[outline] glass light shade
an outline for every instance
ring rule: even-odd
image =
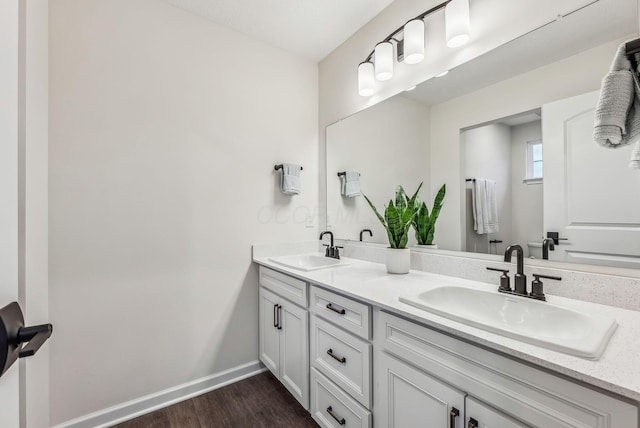
[[[470,38],[470,26],[469,5],[468,0],[452,0],[445,8],[445,16],[446,34],[447,46],[451,48],[458,47],[468,42]]]
[[[358,67],[358,83],[359,95],[364,96],[369,96],[373,95],[375,82],[374,77],[374,65],[370,62],[362,62]]]
[[[382,42],[377,44],[375,48],[374,58],[375,66],[375,78],[380,81],[390,80],[393,76],[393,45],[389,42]]]
[[[408,64],[415,64],[419,63],[424,59],[425,43],[425,23],[420,19],[416,19],[408,22],[404,27],[404,62]]]

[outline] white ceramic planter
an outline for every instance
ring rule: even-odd
[[[410,267],[410,249],[406,248],[403,249],[387,248],[386,253],[386,267],[388,272],[392,274],[405,274],[409,273]]]
[[[424,244],[418,244],[415,246],[419,248],[430,249],[437,249],[438,247],[438,245],[436,244],[428,244],[430,245]]]

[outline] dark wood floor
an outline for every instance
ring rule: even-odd
[[[269,371],[246,379],[211,392],[117,425],[116,428],[163,428],[167,427],[184,428],[262,427],[295,428],[318,427],[310,416]]]

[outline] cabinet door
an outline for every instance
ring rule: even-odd
[[[302,405],[305,409],[309,409],[309,369],[308,312],[284,299],[280,299],[280,335],[280,379],[283,384]]]
[[[280,300],[278,296],[262,287],[260,287],[259,296],[259,320],[259,351],[260,359],[271,372],[277,377],[279,376],[280,364],[279,333],[277,322],[277,313]]]
[[[468,428],[528,428],[528,425],[523,424],[483,403],[478,401],[471,397],[467,396],[466,401],[466,423]]]
[[[374,357],[374,379],[375,385],[374,394],[376,414],[374,424],[390,428],[412,428],[419,427],[442,428],[463,428],[464,420],[464,404],[465,394],[383,352],[377,352]]]

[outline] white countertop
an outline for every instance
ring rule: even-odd
[[[413,296],[436,287],[446,285],[464,286],[496,291],[498,285],[412,270],[408,275],[396,275],[388,274],[384,265],[360,260],[343,258],[351,265],[308,272],[288,268],[273,262],[266,257],[258,257],[253,260],[259,264],[318,285],[414,320],[460,338],[498,351],[603,389],[640,402],[640,312],[548,295],[546,300],[550,303],[587,313],[595,313],[616,319],[618,326],[600,359],[594,361],[568,355],[512,339],[442,317],[400,302],[399,296]]]

